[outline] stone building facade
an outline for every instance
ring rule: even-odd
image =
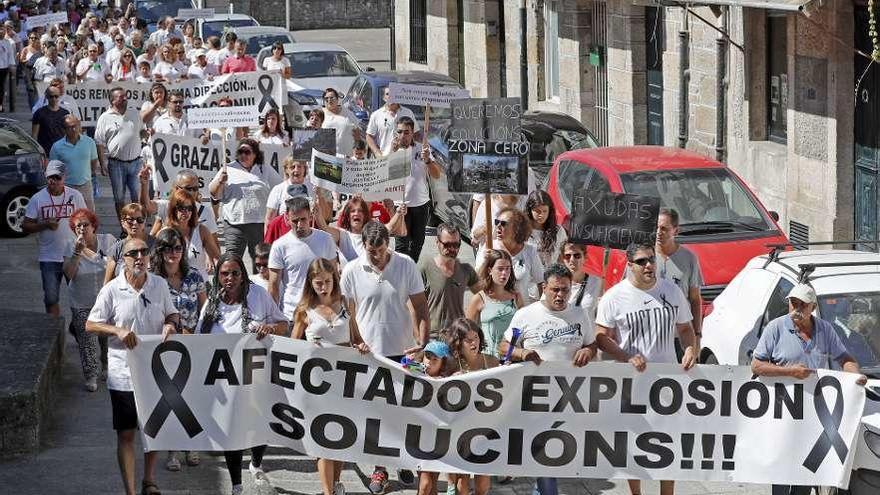
[[[423,33],[412,29],[420,0],[395,0],[397,67],[441,72],[456,78],[476,96],[520,96],[525,72],[529,108],[564,112],[577,118],[607,145],[659,144],[685,147],[725,162],[746,181],[766,207],[779,213],[781,227],[795,237],[812,240],[877,239],[878,196],[877,179],[880,161],[878,129],[880,105],[880,68],[869,67],[855,99],[857,80],[868,61],[853,49],[870,52],[860,34],[866,21],[865,8],[848,0],[769,0],[766,8],[741,7],[736,0],[706,0],[715,5],[662,6],[649,0],[427,0]],[[427,57],[412,61],[411,46],[425,42]],[[525,13],[525,37],[520,27]]]
[[[355,28],[378,28],[390,26],[392,0],[289,0],[291,14],[290,25],[292,30]],[[285,18],[286,0],[232,0],[234,11],[252,16],[263,25],[285,26]],[[217,12],[228,12],[229,0],[203,0],[205,7],[214,7]]]

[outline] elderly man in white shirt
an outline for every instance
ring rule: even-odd
[[[79,61],[75,69],[77,79],[81,81],[104,80],[109,83],[112,78],[109,64],[103,59],[99,57],[97,44],[90,44],[88,47],[88,56]]]
[[[139,195],[139,184],[138,175],[140,171],[142,150],[140,133],[144,125],[136,108],[128,108],[125,90],[118,87],[110,90],[110,107],[98,118],[94,138],[98,148],[99,160],[103,168],[109,171],[117,215],[121,219],[121,209],[125,202],[125,192],[128,188],[131,202],[137,202]]]

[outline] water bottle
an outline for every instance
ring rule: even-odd
[[[517,328],[512,328],[512,337],[509,346],[505,355],[501,363],[502,365],[510,363],[513,351],[515,349],[515,345],[522,333],[521,329]]]

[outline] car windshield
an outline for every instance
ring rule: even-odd
[[[148,0],[146,1],[139,1],[136,5],[137,17],[144,20],[148,23],[154,23],[158,20],[160,16],[167,15],[176,16],[179,9],[186,8],[193,8],[191,0]]]
[[[356,62],[346,52],[332,51],[326,51],[324,52],[300,52],[289,54],[292,70],[296,78],[335,77],[340,77],[355,76],[359,74],[360,70]]]
[[[632,173],[620,175],[625,193],[659,197],[661,206],[676,209],[679,214],[680,236],[752,231],[765,231],[773,228],[759,207],[727,169],[721,168],[709,169],[686,169]]]
[[[839,295],[826,295],[819,297],[819,313],[821,318],[832,323],[838,335],[843,342],[849,353],[866,373],[875,374],[880,371],[880,362],[877,358],[880,354],[880,293],[851,293]],[[864,368],[876,368],[872,370]]]
[[[249,55],[256,55],[259,51],[265,47],[270,46],[277,42],[284,44],[292,42],[291,41],[290,37],[284,34],[265,34],[261,35],[255,35],[247,38],[247,46],[246,53]]]
[[[0,157],[18,155],[32,153],[40,153],[39,146],[37,143],[30,139],[16,126],[5,126],[0,126]]]
[[[202,39],[206,39],[211,36],[215,36],[222,37],[226,30],[238,27],[253,26],[257,25],[253,19],[237,19],[235,20],[228,20],[204,22],[202,26]]]

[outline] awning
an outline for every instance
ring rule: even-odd
[[[667,6],[686,6],[693,7],[709,5],[730,6],[734,6],[793,12],[803,12],[813,0],[696,0],[692,1],[676,0],[664,0],[660,3]]]

